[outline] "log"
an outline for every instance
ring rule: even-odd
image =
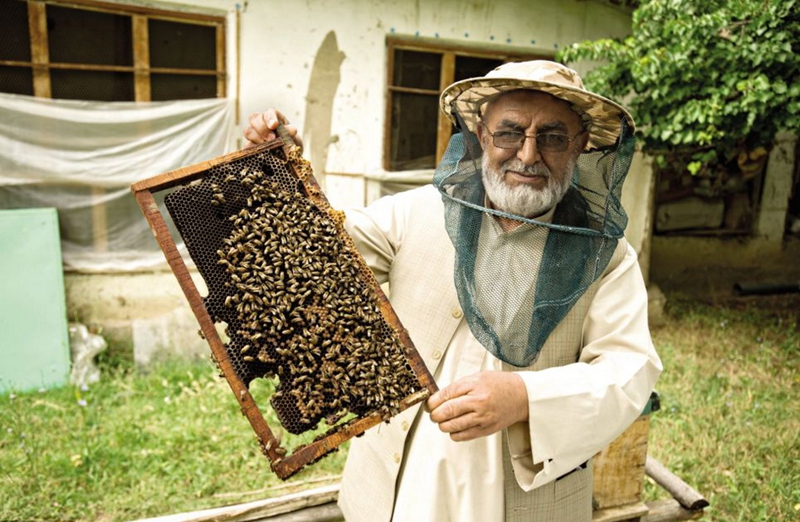
[[[685,509],[676,499],[670,499],[661,501],[648,502],[649,513],[644,520],[647,522],[669,522],[698,519],[702,517],[703,513],[702,509],[694,510]]]
[[[646,474],[667,491],[685,508],[692,511],[701,509],[706,507],[710,504],[702,495],[671,472],[659,462],[652,457],[648,456],[646,460],[645,468]]]

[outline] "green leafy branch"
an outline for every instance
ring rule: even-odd
[[[634,116],[643,148],[661,161],[670,156],[680,156],[690,173],[710,175],[751,151],[770,148],[776,132],[800,130],[800,7],[797,0],[650,0],[642,3],[632,14],[632,35],[620,40],[606,39],[577,43],[564,49],[557,58],[567,63],[585,60],[600,62],[585,78],[587,87],[611,98],[624,101]]]

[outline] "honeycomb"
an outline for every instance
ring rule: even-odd
[[[402,400],[424,388],[408,361],[404,345],[397,330],[388,323],[381,311],[376,282],[341,225],[345,217],[329,207],[316,186],[301,179],[311,171],[295,174],[282,149],[273,149],[209,167],[201,178],[177,187],[165,197],[165,205],[209,291],[202,301],[213,322],[227,324],[225,350],[238,377],[247,385],[259,378],[272,379],[277,383],[270,402],[283,428],[296,435],[316,428],[321,421],[332,427],[352,414],[359,418],[378,413],[384,421],[400,411]]]

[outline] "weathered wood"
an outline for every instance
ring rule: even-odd
[[[217,97],[222,98],[226,97],[226,92],[227,76],[225,72],[226,70],[226,36],[224,24],[218,24],[216,28],[215,36],[216,40],[216,58],[217,80]]]
[[[438,111],[437,132],[436,163],[438,164],[446,151],[452,131],[452,124],[449,118],[441,111]],[[444,52],[441,58],[440,85],[440,91],[445,90],[455,77],[456,60],[456,56],[454,52]]]
[[[645,462],[647,455],[647,444],[650,422],[650,415],[642,415],[621,435],[599,454],[594,459],[594,475],[593,494],[598,508],[603,509],[630,505],[641,501],[645,470]]]
[[[604,509],[594,510],[592,518],[592,522],[637,522],[641,521],[643,517],[647,515],[649,510],[646,504],[639,502],[632,504]]]
[[[694,510],[685,509],[677,500],[671,499],[670,500],[656,501],[648,503],[649,513],[643,522],[671,522],[687,520],[693,520],[701,518],[704,515],[702,509]]]
[[[684,507],[690,510],[696,510],[701,509],[709,505],[708,501],[699,493],[655,459],[649,456],[646,458],[646,472],[655,482],[666,490]]]
[[[139,520],[139,522],[247,522],[259,520],[270,520],[270,518],[289,513],[301,512],[309,507],[331,504],[335,507],[340,485],[336,484],[329,486],[303,491],[277,498],[255,501],[241,504],[186,513],[176,514]]]
[[[69,0],[68,2],[64,1],[58,3],[77,5],[84,9],[117,14],[122,13],[137,13],[150,16],[156,16],[160,19],[173,20],[181,22],[188,20],[205,25],[225,24],[225,17],[223,16],[201,13],[196,11],[184,10],[167,10],[160,7],[151,7],[144,5],[138,5],[130,3],[123,4],[96,0]]]
[[[148,19],[142,15],[133,15],[132,20],[133,56],[135,72],[134,71],[135,101],[140,102],[147,102],[151,101],[150,71],[149,38]]]
[[[344,522],[343,514],[336,503],[330,503],[322,505],[306,508],[301,511],[265,518],[262,522]]]
[[[33,66],[32,70],[33,78],[33,93],[35,97],[52,98],[52,93],[50,75],[48,66],[49,60],[49,52],[46,13],[46,7],[44,3],[40,1],[28,1],[28,8],[29,27],[30,35],[31,59]]]

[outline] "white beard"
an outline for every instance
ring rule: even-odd
[[[569,188],[576,161],[574,157],[569,160],[566,166],[566,174],[560,183],[554,179],[549,169],[542,163],[526,166],[517,158],[512,158],[503,163],[499,170],[495,170],[489,165],[488,156],[484,152],[482,160],[482,179],[488,198],[497,210],[523,217],[535,217],[544,214],[556,205],[562,198]],[[512,170],[531,175],[544,176],[547,180],[547,186],[541,189],[528,185],[522,184],[511,187],[503,181],[505,170]]]

